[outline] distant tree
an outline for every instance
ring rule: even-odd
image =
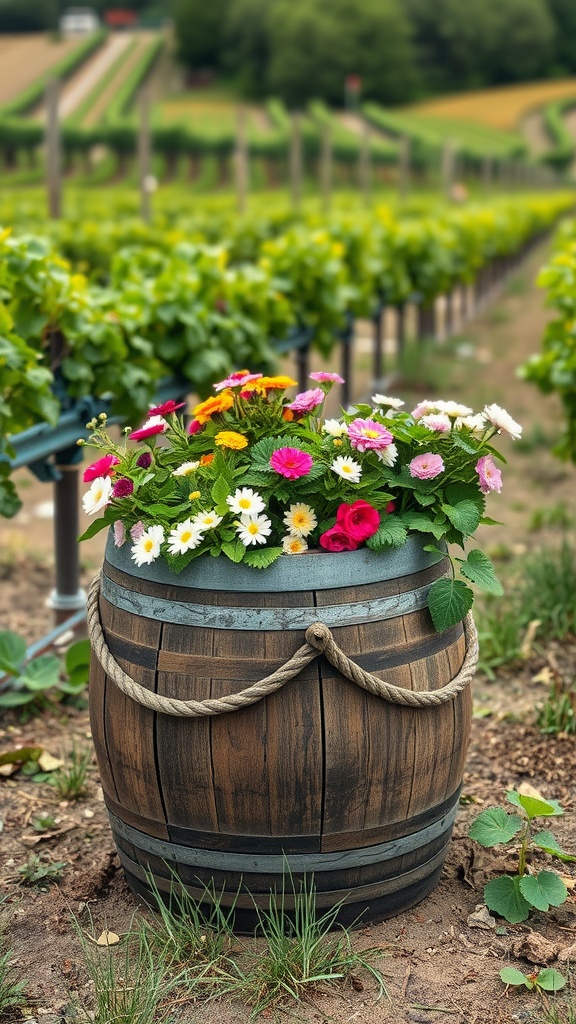
[[[548,7],[555,24],[556,31],[553,61],[553,71],[558,74],[576,72],[576,0],[548,0]]]
[[[184,65],[192,70],[216,69],[220,66],[223,47],[223,29],[230,0],[176,0],[174,7],[174,28],[177,44],[177,55]]]
[[[36,32],[56,28],[58,23],[58,10],[55,0],[0,0],[0,32],[10,33],[15,32]]]
[[[362,96],[385,102],[396,102],[410,98],[415,82],[415,66],[409,23],[398,0],[365,0],[360,4],[355,0],[275,0],[269,15],[270,59],[267,80],[269,91],[278,93],[291,105],[301,105],[315,95],[335,104],[343,104],[345,77],[352,72],[362,78]]]
[[[234,0],[228,5],[223,32],[223,49],[222,64],[225,70],[235,77],[241,90],[247,95],[262,96],[266,94],[268,65],[270,58],[270,12],[276,0]]]

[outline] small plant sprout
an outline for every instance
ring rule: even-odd
[[[499,807],[488,808],[475,819],[469,831],[469,836],[487,848],[514,842],[518,848],[518,870],[516,876],[504,875],[489,882],[484,888],[484,898],[487,907],[511,923],[516,923],[526,920],[532,910],[548,911],[551,906],[558,906],[565,902],[568,894],[566,886],[558,874],[550,870],[543,870],[536,874],[530,873],[528,863],[535,848],[563,861],[576,861],[576,857],[563,851],[549,830],[533,832],[533,822],[538,818],[548,818],[558,816],[564,813],[559,803],[553,799],[549,801],[512,790],[506,794],[508,800],[518,811],[511,813]]]
[[[502,969],[499,975],[502,982],[508,986],[524,986],[528,989],[533,989],[544,992],[557,992],[564,988],[566,984],[566,979],[559,971],[549,968],[532,972],[526,975],[516,968],[508,967]]]
[[[74,749],[69,756],[70,764],[59,769],[55,776],[55,784],[60,798],[68,800],[77,800],[86,795],[87,789],[88,770],[91,760],[91,751],[87,750],[80,752]]]
[[[67,864],[66,862],[59,862],[42,859],[39,855],[31,854],[26,863],[19,870],[23,886],[36,886],[41,889],[47,889],[50,884],[60,882],[62,873]]]

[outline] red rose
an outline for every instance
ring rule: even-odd
[[[376,533],[380,525],[380,514],[374,507],[364,500],[358,500],[350,505],[344,503],[339,506],[336,517],[336,525],[358,544],[363,542]]]
[[[327,551],[336,552],[354,550],[360,545],[337,524],[320,536],[319,541],[320,545]]]

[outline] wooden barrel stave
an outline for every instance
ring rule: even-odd
[[[91,678],[91,714],[105,797],[111,814],[135,829],[132,842],[113,829],[125,871],[136,893],[146,887],[146,865],[150,865],[158,884],[169,884],[170,875],[163,858],[150,850],[150,840],[169,842],[172,847],[238,854],[268,852],[293,856],[352,851],[413,835],[415,850],[378,863],[346,868],[341,873],[314,871],[318,892],[338,892],[346,901],[345,921],[371,889],[369,917],[384,917],[419,901],[436,883],[441,867],[437,862],[450,837],[451,823],[429,843],[419,845],[418,833],[448,804],[457,800],[469,734],[471,699],[469,687],[453,701],[438,708],[417,711],[384,702],[351,684],[321,656],[281,690],[247,709],[212,718],[180,719],[150,712],[124,697],[97,665]],[[153,691],[183,699],[215,697],[238,692],[284,663],[305,641],[301,629],[256,630],[212,628],[210,616],[229,608],[310,609],[312,622],[327,607],[346,606],[412,592],[446,572],[444,563],[396,579],[338,589],[267,594],[208,591],[131,577],[107,562],[104,575],[123,588],[133,587],[152,601],[159,593],[179,604],[206,605],[205,626],[189,626],[143,617],[100,598],[102,624],[112,653],[134,679]],[[439,637],[425,608],[387,619],[331,627],[335,640],[352,659],[391,683],[419,691],[441,687],[458,672],[464,656],[464,639],[461,625]],[[212,880],[225,886],[228,901],[248,876],[250,891],[264,907],[271,887],[278,884],[279,872],[223,872],[215,865],[201,868],[186,863],[177,865],[182,881],[191,889]],[[372,891],[381,882],[385,895]],[[242,909],[247,923],[250,902]]]

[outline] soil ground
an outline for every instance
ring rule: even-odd
[[[482,899],[483,882],[503,870],[502,859],[467,839],[469,824],[483,807],[504,801],[504,790],[525,784],[562,803],[567,814],[551,824],[563,847],[575,851],[576,750],[573,738],[542,736],[536,727],[534,708],[547,697],[546,672],[558,666],[562,674],[574,679],[575,638],[543,648],[532,646],[519,670],[499,672],[493,680],[478,675],[474,685],[475,712],[461,805],[442,879],[434,892],[418,906],[384,923],[367,926],[353,934],[355,947],[379,946],[390,1000],[375,1001],[375,985],[365,977],[340,990],[321,986],[303,1001],[269,1012],[268,1019],[304,1021],[310,1024],[384,1024],[454,1020],[474,1024],[540,1020],[543,1007],[541,996],[523,989],[505,991],[498,974],[509,963],[526,972],[551,964],[567,974],[576,956],[575,866],[561,867],[571,889],[567,903],[547,914],[536,913],[524,924],[481,930],[468,921]],[[91,990],[71,915],[87,928],[89,911],[97,932],[106,927],[121,935],[127,931],[138,906],[126,886],[111,839],[95,764],[90,768],[88,797],[77,802],[59,801],[52,786],[33,782],[21,773],[0,780],[0,818],[3,823],[0,895],[9,918],[7,932],[19,976],[27,980],[26,1017],[49,1024],[72,1024],[75,1000],[90,1007]],[[555,400],[544,398],[515,375],[516,367],[538,348],[546,317],[542,295],[531,283],[546,254],[544,246],[532,256],[520,274],[509,280],[500,297],[467,327],[456,344],[437,346],[436,357],[445,379],[437,395],[463,401],[480,410],[485,402],[498,402],[523,424],[528,444],[501,443],[507,459],[502,495],[494,495],[489,513],[506,525],[480,530],[479,547],[505,559],[558,539],[548,522],[576,523],[576,471],[549,455],[549,443],[557,436],[560,414]],[[19,629],[31,643],[51,628],[51,613],[43,605],[52,584],[49,488],[32,481],[22,492],[25,507],[15,521],[0,524],[1,562],[0,627]],[[0,724],[0,749],[39,745],[57,757],[66,757],[74,747],[89,749],[90,737],[86,710],[61,711],[22,723],[8,714]],[[248,1024],[250,1009],[228,998],[214,1004],[181,1004],[160,1019],[207,1024]],[[45,891],[20,885],[18,870],[33,852],[67,864],[60,883]],[[370,356],[357,343],[356,386],[363,394],[369,387]],[[83,583],[88,584],[102,555],[95,541],[83,551]],[[56,824],[44,834],[34,830],[33,820],[51,814]],[[420,397],[432,397],[431,378],[421,381]],[[561,1024],[575,1019],[560,1015]]]

